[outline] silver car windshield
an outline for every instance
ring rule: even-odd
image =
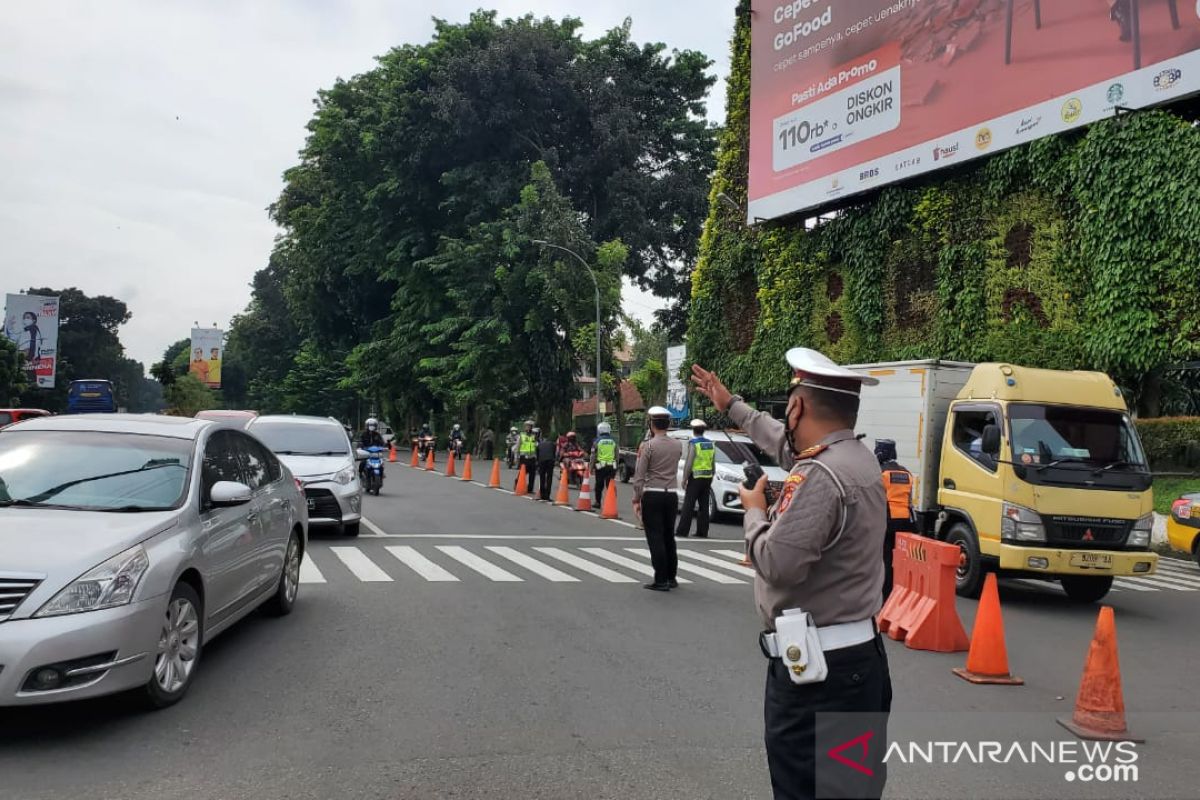
[[[247,429],[278,455],[332,456],[341,455],[349,455],[349,442],[345,431],[336,425],[326,425],[267,421],[254,423]]]
[[[149,435],[99,432],[31,431],[9,430],[0,437],[0,507],[41,507],[114,512],[133,512],[176,509],[184,500],[187,491],[192,441]]]

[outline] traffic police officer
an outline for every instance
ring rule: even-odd
[[[524,423],[524,429],[518,438],[517,448],[519,461],[518,468],[523,465],[527,476],[527,486],[532,488],[537,474],[537,448],[538,440],[534,430],[534,422],[527,419]]]
[[[785,423],[754,410],[728,390],[714,373],[694,365],[692,378],[700,391],[790,471],[784,487],[770,509],[765,496],[765,477],[742,495],[747,552],[754,568],[756,602],[766,629],[759,642],[769,661],[765,692],[765,745],[776,800],[821,797],[879,798],[885,781],[886,716],[891,704],[891,684],[884,645],[872,620],[880,608],[884,570],[880,554],[886,530],[886,499],[875,457],[854,435],[861,387],[878,381],[838,366],[819,352],[797,347],[786,354],[792,372]],[[786,612],[811,614],[828,672],[822,681],[809,681],[796,661],[814,658],[789,645],[781,653],[775,631]],[[856,743],[844,756],[864,765],[860,771],[829,757],[817,762],[818,747],[822,754],[848,740]],[[871,712],[869,725],[860,713]]]
[[[598,500],[593,505],[593,509],[599,512],[607,485],[615,476],[618,453],[618,445],[611,435],[611,425],[606,422],[601,422],[597,427],[597,440],[593,443],[592,454],[592,466],[596,479],[594,496]]]
[[[887,498],[888,518],[883,557],[885,566],[885,579],[883,589],[883,600],[886,601],[892,590],[893,564],[893,554],[897,532],[915,532],[912,507],[913,476],[909,470],[899,464],[895,440],[880,439],[875,441],[875,452],[882,474],[882,480]]]
[[[658,591],[667,591],[678,587],[677,577],[678,561],[674,535],[677,503],[677,470],[682,454],[681,442],[666,435],[670,424],[670,413],[665,407],[655,406],[647,411],[652,437],[644,443],[639,453],[633,481],[635,513],[642,521],[654,572],[654,581],[643,588]]]
[[[693,514],[697,516],[696,529],[696,538],[707,538],[709,527],[709,502],[713,477],[715,470],[715,444],[705,436],[706,424],[703,420],[693,419],[690,425],[693,437],[689,442],[683,473],[685,494],[682,511],[675,535],[681,539],[689,536]],[[694,512],[698,503],[699,509]]]

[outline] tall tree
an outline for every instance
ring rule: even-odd
[[[0,402],[7,404],[16,404],[20,395],[26,387],[26,376],[23,366],[24,360],[17,346],[10,340],[0,335]]]

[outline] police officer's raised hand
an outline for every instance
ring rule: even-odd
[[[742,506],[745,511],[753,509],[757,509],[766,513],[768,504],[766,497],[767,475],[762,475],[757,482],[753,489],[748,489],[743,486],[739,487]]]
[[[732,395],[715,373],[709,371],[694,363],[692,367],[692,380],[698,391],[699,391],[711,400],[718,411],[723,412],[727,411],[732,402]]]

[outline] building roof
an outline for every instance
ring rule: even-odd
[[[621,380],[621,403],[624,412],[645,410],[644,402],[635,386],[629,380]],[[585,417],[595,417],[597,408],[595,397],[586,399],[574,401],[572,412],[574,418]]]

